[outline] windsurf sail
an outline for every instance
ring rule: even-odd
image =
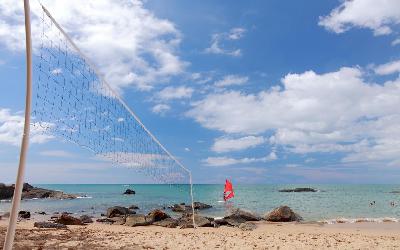
[[[234,193],[232,183],[227,179],[226,179],[224,191],[224,201],[228,201],[227,200],[234,197]]]

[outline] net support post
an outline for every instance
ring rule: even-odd
[[[31,34],[30,11],[29,0],[24,0],[25,31],[26,37],[26,92],[25,115],[24,127],[21,147],[19,163],[12,204],[8,226],[5,240],[3,248],[5,250],[12,250],[15,235],[16,225],[21,200],[24,178],[25,167],[27,154],[29,143],[30,122],[31,104],[32,80],[32,56],[31,52],[32,48],[31,38]]]

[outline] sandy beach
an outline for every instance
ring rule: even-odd
[[[258,222],[255,231],[244,231],[238,228],[230,227],[189,229],[165,228],[156,226],[132,227],[95,223],[83,226],[68,226],[68,229],[38,229],[33,227],[33,220],[19,222],[16,235],[15,249],[328,249],[397,249],[400,245],[400,223],[364,223],[325,225],[321,224],[293,223],[276,223]],[[0,244],[3,244],[7,224],[7,220],[3,219],[0,223]]]

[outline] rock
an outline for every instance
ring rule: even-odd
[[[114,222],[111,224],[117,225],[121,225],[125,224],[126,220],[125,217],[114,217],[109,220],[111,220]]]
[[[159,221],[154,222],[153,225],[169,228],[176,228],[178,225],[178,221],[176,219],[170,218],[166,218],[166,219]]]
[[[57,191],[40,188],[34,187],[27,183],[24,183],[23,186],[22,199],[44,198],[63,199],[73,199],[77,197],[77,196],[69,194],[66,194],[61,191]],[[2,183],[0,183],[0,200],[5,199],[10,199],[13,197],[14,189],[14,185],[12,185],[8,186]]]
[[[41,228],[50,228],[63,229],[67,229],[67,226],[63,224],[56,223],[50,222],[35,222],[34,225],[34,227]]]
[[[179,204],[175,204],[168,207],[174,212],[185,212],[192,213],[192,206],[190,205],[186,205],[185,203],[181,203]],[[204,203],[198,202],[194,202],[194,209],[197,210],[201,210],[205,209],[212,208],[212,206]]]
[[[291,210],[292,209],[287,206],[281,206],[277,208],[276,208],[270,212],[265,215],[264,219],[268,221],[275,222],[282,222],[301,221],[302,219],[303,218]]]
[[[114,206],[107,209],[107,217],[109,218],[121,216],[125,216],[131,214],[135,214],[136,212],[129,209],[125,207],[118,206]]]
[[[55,220],[55,223],[59,223],[65,225],[84,225],[80,219],[78,218],[76,218],[67,214],[62,214],[59,218]]]
[[[18,216],[19,218],[28,219],[32,216],[31,215],[29,211],[19,211]]]
[[[140,208],[139,207],[135,205],[131,205],[130,207],[129,205],[129,209],[135,210]]]
[[[249,211],[238,209],[234,209],[231,214],[223,218],[226,220],[226,219],[230,219],[240,221],[260,221],[261,219],[261,217]]]
[[[107,218],[99,218],[101,219],[97,219],[96,222],[108,224],[113,224],[115,221],[111,219]]]
[[[193,221],[192,214],[185,214],[180,218],[178,220],[178,224],[180,227],[181,228],[193,228]],[[212,223],[212,219],[195,214],[195,218],[194,216],[196,226],[199,227],[213,227]]]
[[[204,203],[198,202],[194,202],[194,206],[195,210],[201,210],[205,209],[212,208],[212,206]],[[192,207],[190,206],[189,206],[190,208]]]
[[[142,214],[134,214],[126,217],[126,220],[125,225],[128,226],[134,227],[137,226],[143,226],[151,224],[150,221],[146,220],[146,216]]]
[[[280,192],[317,192],[318,190],[311,188],[295,188],[293,189],[284,189],[278,191]]]
[[[152,222],[157,222],[171,217],[166,213],[163,211],[159,209],[154,209],[156,210],[151,211],[146,217],[147,220]]]
[[[239,229],[243,230],[244,231],[251,231],[255,229],[257,228],[255,227],[257,227],[255,223],[251,222],[245,222],[239,225]]]
[[[217,228],[221,226],[222,225],[228,225],[228,223],[225,219],[221,218],[219,219],[215,219],[210,223],[216,228]]]
[[[8,186],[3,183],[0,183],[0,200],[8,200],[12,198],[13,196],[14,191],[14,187],[12,186]]]
[[[37,213],[37,214],[42,215],[46,215],[46,212],[42,211],[38,212]]]
[[[80,216],[80,221],[81,219],[82,223],[88,224],[89,223],[93,223],[92,217],[88,215],[84,215]]]
[[[227,218],[223,220],[227,223],[225,224],[232,226],[237,227],[241,224],[246,222],[246,220],[242,218],[238,217],[236,218]]]
[[[129,195],[135,194],[135,191],[130,189],[127,189],[124,193],[124,194]]]

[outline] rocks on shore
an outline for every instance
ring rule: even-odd
[[[107,209],[107,214],[105,215],[109,218],[123,216],[134,214],[136,213],[136,212],[129,209],[129,208],[119,206],[115,206]]]
[[[192,205],[187,205],[184,203],[180,203],[182,204],[175,204],[168,207],[174,212],[187,212],[191,213],[192,211]],[[197,210],[202,210],[210,208],[212,208],[212,206],[204,203],[198,202],[194,202],[194,209]]]
[[[224,225],[228,225],[237,227],[241,225],[243,223],[250,221],[260,221],[261,217],[249,211],[244,210],[240,209],[236,209],[232,211],[230,215],[224,217],[223,219],[217,220],[214,222],[214,226],[219,227],[217,226]]]
[[[170,218],[166,218],[166,219],[159,221],[154,222],[153,225],[169,228],[176,228],[178,225],[178,221],[176,219]]]
[[[302,217],[293,211],[292,210],[292,209],[287,206],[281,206],[277,208],[276,208],[270,212],[265,215],[264,219],[268,221],[275,222],[286,222],[301,221],[302,219]]]
[[[135,191],[131,189],[128,189],[122,194],[127,195],[132,195],[136,193]]]
[[[139,226],[143,226],[150,225],[151,223],[151,222],[145,215],[141,214],[133,214],[128,216],[127,215],[125,225],[128,226],[132,227]]]
[[[25,219],[29,219],[31,217],[31,213],[28,211],[19,211],[18,216],[20,218]]]
[[[178,226],[183,229],[184,228],[193,228],[193,219],[192,214],[191,214],[185,213],[187,214],[183,214],[178,220]],[[195,214],[194,216],[194,220],[197,227],[210,227],[214,226],[212,224],[213,219],[198,215],[199,214]]]
[[[45,198],[60,199],[74,199],[78,197],[76,196],[71,194],[67,194],[61,191],[58,191],[40,188],[34,187],[28,183],[24,183],[23,188],[22,195],[22,199],[37,199],[35,198],[41,199]],[[0,183],[0,200],[9,199],[13,198],[14,189],[14,185],[10,185],[8,186],[2,183]]]
[[[82,221],[81,222],[86,224],[93,223],[92,217],[88,215],[83,215],[78,218]]]
[[[63,229],[67,229],[67,226],[63,224],[51,222],[35,222],[34,225],[34,227],[41,228],[46,228]]]
[[[63,214],[53,222],[65,225],[84,225],[84,224],[81,220],[81,219],[73,217],[73,216],[67,214]]]
[[[286,189],[282,189],[278,191],[280,192],[315,192],[319,191],[313,188],[309,188],[307,187],[306,188],[302,188]]]
[[[132,205],[128,207],[129,209],[134,210],[138,209],[140,208],[136,205]]]

